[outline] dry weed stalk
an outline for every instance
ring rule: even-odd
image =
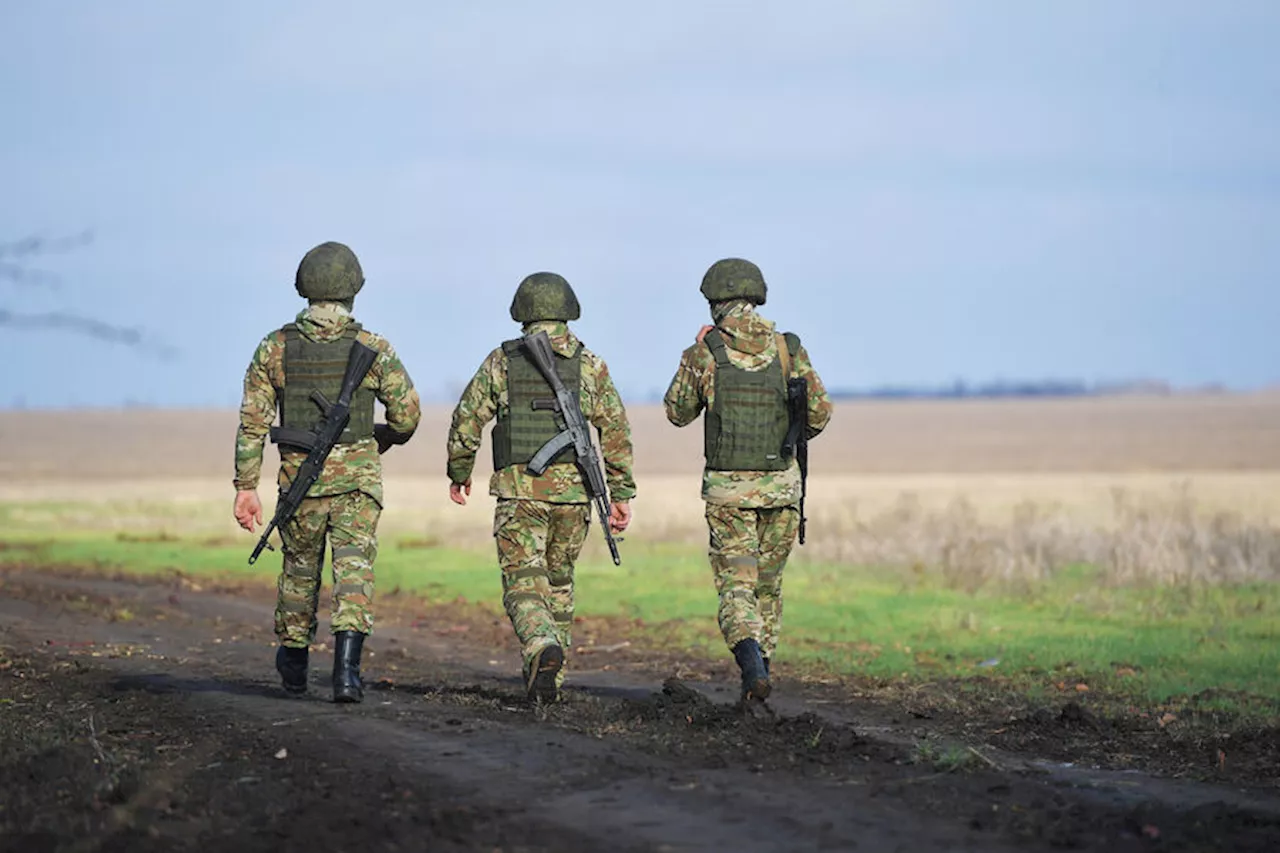
[[[966,498],[958,498],[941,511],[926,509],[914,495],[905,492],[890,510],[862,519],[855,502],[818,516],[821,528],[838,534],[813,536],[803,556],[812,560],[937,571],[951,587],[972,590],[990,582],[1025,584],[1039,582],[1072,565],[1089,564],[1101,570],[1103,582],[1114,584],[1150,584],[1237,583],[1280,579],[1280,530],[1268,523],[1251,521],[1239,513],[1201,511],[1185,485],[1166,497],[1136,497],[1121,488],[1113,491],[1110,519],[1102,523],[1089,523],[1055,505],[1021,502],[1005,522],[985,521]]]
[[[1185,485],[1167,499],[1136,502],[1123,490],[1113,490],[1113,502],[1116,527],[1106,539],[1106,552],[1094,561],[1106,568],[1109,580],[1119,583],[1153,583],[1172,584],[1271,581],[1280,578],[1280,532],[1274,526],[1252,523],[1240,514],[1220,512],[1208,514],[1199,511],[1194,497]]]

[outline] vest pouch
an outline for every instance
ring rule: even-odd
[[[330,401],[336,400],[340,392],[351,348],[361,327],[353,322],[338,340],[327,342],[312,341],[301,334],[294,323],[284,327],[285,343],[284,365],[285,383],[279,397],[280,425],[275,431],[283,450],[294,451],[301,450],[299,436],[315,430],[325,415],[311,395],[317,391]],[[337,443],[348,444],[373,437],[376,394],[371,390],[360,386],[353,395],[349,421]]]
[[[782,471],[790,465],[782,453],[789,421],[786,393],[786,380],[780,358],[776,358],[760,371],[747,371],[731,362],[723,336],[714,329],[703,338],[716,359],[714,403],[705,414],[704,452],[707,469],[730,471]]]
[[[502,348],[507,360],[508,407],[499,412],[492,436],[493,462],[495,472],[513,465],[525,466],[543,446],[563,430],[563,419],[547,404],[555,398],[550,385],[527,356],[521,338],[502,343]],[[573,355],[566,357],[556,354],[555,365],[562,382],[570,394],[580,394],[582,347],[580,343]],[[569,446],[554,459],[552,463],[571,462],[575,458],[573,449]]]

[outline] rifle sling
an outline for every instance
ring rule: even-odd
[[[775,334],[775,341],[778,351],[778,357],[781,363],[784,378],[790,378],[791,374],[791,357],[787,340],[783,334]]]

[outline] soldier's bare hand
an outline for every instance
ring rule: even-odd
[[[696,339],[696,343],[701,344],[706,334],[716,327],[713,325],[703,325],[697,334]]]
[[[611,504],[609,521],[610,529],[613,533],[620,533],[626,530],[632,518],[632,513],[629,502],[621,501],[623,502],[614,502]]]
[[[255,529],[255,521],[260,526],[263,522],[263,509],[256,490],[241,490],[236,493],[233,510],[236,521],[244,529],[252,533]]]
[[[449,490],[449,497],[455,503],[461,505],[465,505],[471,492],[472,482],[470,478],[463,483],[451,483]]]

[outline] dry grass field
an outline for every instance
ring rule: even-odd
[[[933,566],[959,577],[1035,577],[1077,560],[1106,566],[1117,580],[1274,577],[1280,570],[1275,524],[1280,521],[1280,394],[1054,400],[863,402],[840,403],[829,431],[811,446],[810,541],[800,559]],[[229,518],[232,440],[236,419],[233,411],[122,411],[0,412],[0,497],[17,523],[115,529],[162,528],[234,534]],[[490,500],[484,493],[487,446],[477,471],[478,495],[465,510],[446,501],[443,447],[450,409],[430,406],[416,440],[386,456],[387,502],[383,531],[462,545],[483,545],[489,540]],[[637,406],[632,411],[639,489],[631,541],[702,543],[704,534],[698,490],[701,428],[670,428],[658,406]]]
[[[839,403],[830,429],[814,446],[815,463],[829,474],[935,474],[1164,473],[1204,471],[1280,471],[1280,392],[1237,395],[1118,397],[1085,399],[862,402]],[[0,438],[6,443],[0,471],[5,477],[126,478],[230,476],[231,442],[237,415],[231,411],[132,410],[0,411]],[[657,404],[630,407],[639,476],[684,475],[699,464],[700,433],[696,425],[680,431],[669,425]],[[426,408],[422,427],[412,443],[396,450],[391,476],[443,476],[443,442],[451,409],[439,405]]]

